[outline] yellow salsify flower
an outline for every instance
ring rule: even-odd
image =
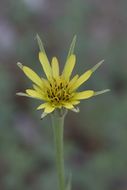
[[[37,36],[37,39],[40,47],[39,58],[41,64],[44,72],[47,78],[46,79],[38,76],[32,69],[19,63],[17,63],[18,65],[24,73],[33,83],[33,88],[31,89],[27,89],[25,93],[20,92],[16,94],[18,95],[25,96],[32,98],[38,99],[43,101],[43,103],[37,107],[37,110],[45,109],[44,110],[41,117],[42,118],[56,109],[67,109],[78,112],[79,110],[80,109],[74,107],[79,104],[81,99],[87,99],[92,97],[109,91],[109,89],[104,90],[95,92],[94,90],[77,91],[80,86],[87,81],[94,72],[104,61],[105,60],[103,60],[96,64],[93,68],[88,70],[80,76],[77,73],[75,76],[71,77],[76,61],[76,55],[73,53],[76,40],[76,36],[73,38],[65,65],[62,73],[60,73],[59,68],[59,63],[57,58],[55,57],[52,58],[51,65],[48,59],[45,51],[39,36]]]

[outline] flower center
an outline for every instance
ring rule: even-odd
[[[60,80],[60,81],[53,80],[53,82],[50,82],[50,88],[47,89],[47,96],[50,102],[51,102],[55,105],[61,105],[63,101],[64,102],[67,102],[72,96],[73,95],[69,93],[68,83],[64,81]]]

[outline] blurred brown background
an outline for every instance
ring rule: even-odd
[[[42,70],[38,58],[38,46],[35,37],[37,32],[43,40],[49,58],[55,55],[59,58],[62,69],[66,57],[69,46],[74,34],[77,34],[77,42],[75,51],[77,56],[77,62],[75,72],[81,73],[95,65],[100,60],[105,59],[105,63],[94,74],[82,89],[93,89],[98,90],[110,88],[111,92],[82,102],[80,105],[80,114],[71,113],[70,111],[66,119],[65,134],[65,157],[66,173],[68,174],[71,169],[73,177],[73,190],[127,190],[127,0],[66,0],[62,1],[54,0],[1,0],[0,3],[0,190],[53,190],[57,189],[55,168],[54,161],[54,152],[52,130],[48,116],[40,122],[40,112],[36,112],[35,109],[40,102],[21,97],[16,97],[15,93],[19,91],[24,91],[27,87],[31,87],[31,83],[18,68],[16,64],[19,61],[29,66],[41,74]]]

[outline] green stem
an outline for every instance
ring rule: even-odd
[[[52,114],[52,124],[54,133],[54,137],[56,152],[56,160],[57,170],[58,178],[59,186],[59,190],[65,190],[65,186],[64,171],[64,158],[63,143],[63,139],[64,123],[64,116],[59,116],[61,115],[57,113],[53,113],[55,114]]]

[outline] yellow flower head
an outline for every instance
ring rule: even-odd
[[[31,89],[27,89],[25,93],[20,93],[22,92],[17,93],[17,95],[26,96],[32,98],[38,99],[43,101],[43,103],[37,107],[37,110],[44,109],[44,111],[42,114],[42,118],[46,115],[52,112],[56,109],[60,109],[63,108],[68,109],[74,111],[78,111],[78,109],[74,107],[81,102],[80,101],[80,100],[85,99],[87,99],[93,96],[107,92],[109,89],[104,90],[97,92],[96,92],[92,90],[87,90],[80,92],[76,90],[83,84],[83,83],[87,81],[95,70],[102,64],[104,60],[103,60],[98,63],[91,69],[90,69],[84,73],[80,76],[76,75],[73,77],[71,77],[72,72],[74,68],[76,61],[76,55],[73,53],[76,40],[76,36],[74,37],[70,47],[66,62],[62,73],[60,73],[59,68],[59,63],[56,57],[52,58],[51,64],[50,64],[43,46],[41,40],[37,34],[37,39],[40,47],[39,58],[41,64],[44,72],[47,78],[45,79],[41,77],[40,77],[30,68],[26,66],[24,66],[20,63],[18,63],[18,65],[29,79],[33,82],[33,88]]]

